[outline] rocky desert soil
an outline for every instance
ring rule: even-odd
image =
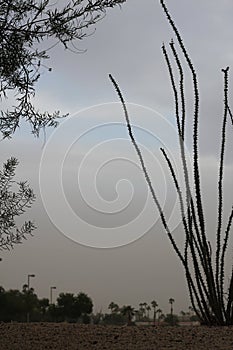
[[[233,327],[205,327],[201,326],[193,327],[159,327],[155,328],[151,326],[146,327],[142,326],[128,327],[84,325],[71,324],[33,323],[28,324],[12,323],[6,324],[0,323],[0,350],[44,350],[48,349],[55,350],[90,350],[95,349],[101,350],[105,349],[110,350],[162,350],[169,349],[177,350],[181,349],[190,350],[212,350],[216,349],[227,350],[233,350]]]

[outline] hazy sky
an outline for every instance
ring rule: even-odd
[[[21,161],[17,173],[18,179],[27,179],[37,194],[37,201],[24,217],[34,219],[38,227],[34,236],[9,252],[0,252],[3,260],[0,264],[1,285],[7,288],[21,288],[30,272],[37,276],[30,282],[40,297],[49,297],[49,286],[56,285],[56,295],[60,292],[86,292],[94,299],[95,311],[103,309],[112,301],[137,307],[140,302],[156,300],[164,312],[168,312],[170,296],[175,299],[175,312],[188,309],[189,303],[182,268],[158,219],[158,214],[149,194],[136,155],[128,137],[121,108],[116,94],[108,76],[110,72],[119,83],[129,107],[132,122],[137,139],[141,145],[154,186],[169,218],[176,238],[181,244],[183,235],[174,198],[174,192],[163,160],[159,151],[160,146],[166,147],[179,170],[178,152],[174,122],[173,100],[167,70],[161,50],[162,43],[168,43],[174,36],[169,27],[158,0],[127,0],[122,9],[116,8],[107,12],[105,19],[97,24],[95,33],[76,45],[87,52],[81,54],[66,52],[58,45],[50,52],[52,58],[44,64],[53,68],[51,72],[44,68],[38,87],[35,104],[42,110],[69,112],[71,117],[64,121],[54,133],[48,131],[38,139],[31,136],[29,128],[23,127],[16,133],[13,140],[1,142],[1,162],[13,154]],[[217,184],[215,179],[222,112],[222,68],[230,65],[230,89],[233,84],[233,33],[232,26],[233,4],[231,0],[208,0],[204,1],[166,0],[167,4],[181,33],[198,73],[201,97],[200,144],[202,172],[202,180],[210,241],[214,239],[216,209],[215,205]],[[228,214],[233,193],[232,184],[232,127],[228,123],[228,147],[225,188],[225,207]],[[188,126],[192,126],[192,97],[190,87],[190,78],[187,73],[186,80],[188,112]],[[187,149],[190,150],[190,143],[187,138]]]

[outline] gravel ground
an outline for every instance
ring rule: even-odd
[[[155,328],[151,326],[147,327],[143,326],[128,327],[83,325],[70,324],[36,323],[27,324],[13,323],[8,324],[0,323],[0,350],[44,350],[48,349],[57,350],[89,350],[96,349],[101,350],[105,349],[110,350],[118,350],[122,349],[131,350],[161,350],[170,349],[177,350],[181,349],[190,350],[212,350],[217,349],[226,350],[233,350],[233,327],[205,327],[201,326],[191,327],[159,327]]]

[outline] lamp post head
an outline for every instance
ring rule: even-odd
[[[30,274],[27,276],[31,277],[35,277],[35,274]]]

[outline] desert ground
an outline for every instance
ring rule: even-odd
[[[3,350],[44,350],[48,349],[65,350],[84,350],[99,349],[118,350],[122,349],[131,350],[159,350],[172,349],[177,350],[181,349],[190,350],[215,350],[213,349],[229,350],[233,350],[233,327],[206,327],[202,326],[190,327],[165,327],[139,326],[131,327],[84,325],[71,324],[33,323],[28,324],[12,323],[0,323],[0,330],[1,334],[0,341],[0,349]]]

